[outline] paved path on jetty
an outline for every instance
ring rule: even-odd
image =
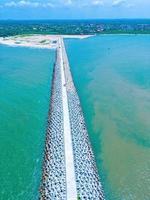
[[[51,103],[50,111],[49,115],[45,149],[45,154],[43,166],[43,172],[41,188],[40,190],[41,194],[40,199],[43,200],[78,200],[78,196],[80,199],[93,200],[104,200],[103,190],[100,181],[90,142],[88,135],[80,102],[76,89],[74,85],[66,52],[63,40],[61,37],[58,39],[58,43],[56,55],[56,62],[54,67],[53,76],[52,86]]]
[[[63,116],[64,134],[64,138],[65,154],[66,172],[66,183],[67,199],[70,200],[77,200],[76,179],[75,176],[74,160],[73,153],[73,149],[71,131],[69,115],[68,100],[67,94],[64,67],[65,59],[63,55],[62,40],[60,37],[59,42],[60,60],[61,73],[62,79],[62,93],[63,111]]]

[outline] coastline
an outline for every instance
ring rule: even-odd
[[[49,49],[56,49],[58,46],[58,40],[59,38],[72,39],[84,39],[94,36],[92,35],[44,35],[34,34],[32,35],[20,35],[8,37],[0,37],[0,44],[9,46],[14,47],[27,47],[32,48]]]
[[[130,34],[126,33],[126,34],[121,33],[117,34],[108,34],[102,33],[104,34],[86,35],[43,35],[39,34],[23,35],[19,35],[7,37],[0,37],[0,45],[6,45],[12,47],[24,47],[31,48],[48,49],[56,49],[58,46],[58,40],[59,38],[68,39],[87,39],[87,38],[96,36],[101,37],[109,35],[117,35],[124,36],[129,35],[127,36],[134,35],[136,36],[141,35],[145,35],[143,34]],[[150,34],[146,34],[149,36]]]

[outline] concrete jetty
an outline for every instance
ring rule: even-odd
[[[47,131],[45,147],[45,153],[43,165],[43,173],[41,186],[40,193],[40,199],[43,200],[104,200],[103,192],[96,166],[94,157],[88,135],[79,98],[74,85],[64,44],[63,40],[61,37],[58,39],[58,43],[56,53],[56,61],[54,67],[52,84],[51,101],[49,114]]]
[[[77,198],[76,184],[75,173],[74,163],[73,150],[72,139],[70,122],[69,109],[68,104],[68,100],[66,84],[67,84],[65,76],[64,65],[64,60],[63,51],[61,43],[62,43],[60,38],[59,41],[59,48],[60,60],[60,64],[62,79],[61,84],[62,82],[62,89],[63,113],[64,135],[64,144],[65,150],[64,148],[65,153],[66,179],[66,185],[67,195],[67,199],[74,200],[78,199]]]

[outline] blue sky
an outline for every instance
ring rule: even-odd
[[[150,0],[0,0],[0,19],[73,19],[106,18],[150,18]]]

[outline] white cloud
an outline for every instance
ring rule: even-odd
[[[13,1],[9,2],[8,2],[4,4],[4,6],[9,7],[15,7],[16,5],[17,4]]]
[[[136,5],[134,3],[130,3],[126,0],[113,0],[112,6],[117,7],[123,6],[127,8],[132,8]]]
[[[75,0],[77,1],[72,2],[72,5],[74,5],[80,8],[90,7],[99,6],[103,6],[104,4],[104,0],[81,0],[83,1],[79,0]]]
[[[103,0],[93,0],[91,4],[96,6],[100,5],[100,6],[104,5],[104,4]]]
[[[106,8],[109,6],[117,7],[124,6],[127,8],[131,8],[135,5],[132,3],[132,4],[127,1],[129,0],[39,0],[17,0],[19,1],[13,0],[7,0],[7,2],[6,3],[2,3],[0,4],[0,8],[5,7],[14,8],[12,7],[21,8],[48,8],[59,7],[57,8],[64,7],[72,7],[77,8],[92,7],[96,7],[106,6]]]
[[[126,0],[115,0],[112,2],[112,6],[120,6],[126,3]]]
[[[32,1],[20,0],[22,1],[14,2],[16,1],[11,1],[4,4],[3,6],[6,7],[35,7],[33,8],[42,7],[46,7],[44,8],[49,7],[55,7],[53,6],[55,5],[50,2],[42,3],[34,1],[30,2]]]
[[[52,2],[49,2],[41,4],[41,7],[55,7],[55,4],[51,3]]]
[[[65,0],[64,3],[65,5],[69,5],[73,4],[72,0]]]
[[[127,6],[127,8],[133,8],[135,5],[132,3],[128,3]]]

